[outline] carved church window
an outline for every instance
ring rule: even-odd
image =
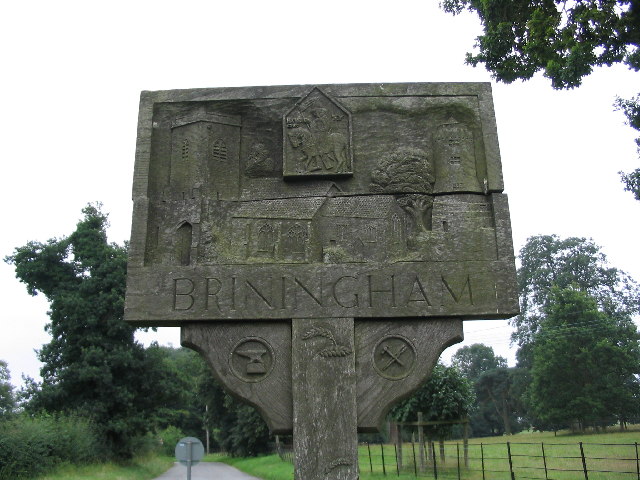
[[[260,252],[272,252],[274,248],[275,242],[275,230],[271,224],[265,222],[260,228],[258,232],[258,243],[257,250]]]
[[[219,139],[214,142],[212,150],[213,159],[222,162],[227,162],[227,146],[224,140]]]
[[[287,233],[285,238],[287,250],[291,253],[305,253],[305,245],[307,237],[307,234],[305,230],[300,224],[297,223],[290,227]]]
[[[175,245],[175,256],[180,266],[188,266],[191,262],[192,232],[192,224],[185,222],[176,230]]]

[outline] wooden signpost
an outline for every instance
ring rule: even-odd
[[[413,393],[428,377],[443,349],[462,340],[462,320],[507,318],[519,313],[507,197],[504,193],[490,84],[429,83],[425,84],[370,84],[229,88],[143,92],[141,97],[133,194],[134,206],[125,315],[128,322],[141,326],[181,326],[182,344],[200,352],[226,390],[259,409],[273,433],[294,433],[296,479],[357,479],[357,432],[375,431],[393,404]]]

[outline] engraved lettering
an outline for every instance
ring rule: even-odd
[[[193,294],[195,287],[194,282],[188,278],[178,278],[174,279],[173,298],[173,311],[180,311],[189,310],[193,307],[195,300]]]
[[[217,295],[220,291],[222,287],[222,284],[219,279],[213,277],[206,279],[207,293],[206,297],[205,310],[209,309],[210,296],[215,299],[215,304],[218,310],[220,310],[220,307]]]
[[[253,291],[270,309],[274,308],[271,302],[268,298],[259,291],[249,280],[245,280],[246,285],[251,289],[247,290],[247,294],[244,301],[248,303],[248,299],[249,295],[248,294],[250,290]]]
[[[313,299],[317,305],[322,306],[322,282],[320,285],[320,293],[318,298],[302,283],[298,279],[294,277],[294,283],[298,285],[307,295]],[[296,309],[298,304],[297,289],[294,294],[294,307]],[[335,286],[334,291],[335,293]]]
[[[334,300],[341,306],[345,308],[353,308],[359,306],[359,297],[357,293],[352,293],[352,302],[349,304],[343,303],[338,297],[337,291],[340,284],[347,279],[357,280],[357,277],[353,276],[340,276],[336,281],[333,286],[332,292]]]
[[[466,289],[468,293],[469,304],[473,306],[473,299],[470,281],[470,277],[471,276],[467,275],[466,279],[459,292],[456,296],[456,294],[447,281],[443,276],[441,277],[443,285],[449,293],[453,299],[455,303],[459,303],[462,298]]]
[[[403,273],[370,271],[363,275],[339,273],[327,278],[297,277],[294,272],[283,272],[276,276],[258,276],[254,278],[238,271],[227,276],[212,272],[207,276],[193,278],[181,277],[171,279],[172,285],[167,285],[167,295],[171,295],[172,309],[208,318],[207,313],[215,317],[221,314],[226,318],[231,315],[239,315],[243,318],[259,318],[261,311],[270,317],[266,312],[280,310],[286,319],[302,308],[314,313],[331,306],[356,310],[363,314],[373,308],[391,308],[403,315],[415,312],[415,308],[426,308],[435,305],[456,305],[462,307],[473,306],[478,300],[474,295],[471,274],[439,274],[432,280],[415,271]],[[441,296],[438,300],[434,296],[434,290]]]
[[[372,275],[367,275],[368,280],[369,302],[369,307],[373,307],[373,293],[391,293],[391,307],[396,307],[395,280],[395,275],[391,275],[391,280],[390,289],[373,289],[373,282]]]
[[[414,281],[412,285],[411,291],[407,300],[407,305],[410,302],[426,302],[427,306],[432,306],[432,305],[427,296],[424,288],[418,276],[416,274]]]

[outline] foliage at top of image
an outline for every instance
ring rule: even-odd
[[[541,71],[550,80],[554,89],[568,89],[580,86],[584,77],[592,73],[594,67],[612,65],[620,62],[636,72],[640,69],[640,3],[633,0],[576,0],[572,1],[488,0],[442,0],[441,5],[446,12],[458,14],[466,9],[477,14],[483,26],[484,34],[478,37],[475,45],[478,53],[467,53],[466,62],[471,65],[483,64],[496,80],[507,83],[520,79],[525,81]],[[640,131],[640,95],[630,99],[620,99],[616,100],[616,108],[623,111],[630,127]],[[640,200],[640,168],[621,176],[626,190],[632,192],[636,199]],[[640,149],[640,136],[636,141]]]

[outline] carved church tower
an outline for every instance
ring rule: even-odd
[[[235,200],[239,197],[240,184],[239,160],[240,152],[240,134],[241,120],[239,116],[232,116],[198,112],[191,115],[174,119],[171,129],[171,154],[169,186],[173,198],[192,198],[201,194],[209,198],[224,200]]]
[[[478,177],[478,172],[476,161],[474,136],[472,130],[467,126],[453,119],[437,127],[434,140],[436,179],[434,187],[434,193],[452,193],[456,192],[483,193],[483,188]]]

